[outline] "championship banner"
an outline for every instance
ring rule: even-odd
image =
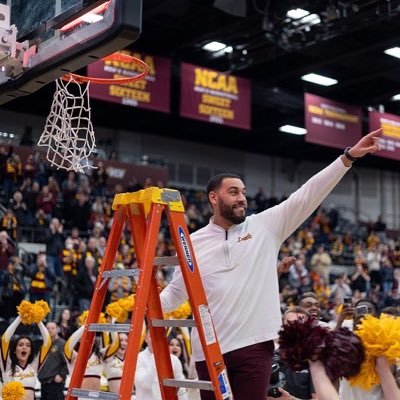
[[[306,141],[308,142],[342,149],[353,145],[362,137],[362,114],[361,107],[344,104],[311,94],[305,93],[305,126],[307,130]]]
[[[141,53],[126,51],[124,49],[123,53],[133,56],[142,60],[149,66],[149,74],[143,79],[133,83],[104,85],[100,84],[93,84],[90,88],[90,97],[97,99],[120,104],[141,108],[170,113],[170,92],[171,70],[171,61],[165,58]],[[127,77],[136,75],[141,72],[141,67],[133,63],[129,63],[117,61],[106,61],[100,60],[89,65],[87,75],[106,79]]]
[[[375,153],[374,155],[397,160],[400,160],[400,116],[395,115],[386,113],[381,113],[377,111],[369,111],[369,125],[370,131],[373,131],[382,128],[382,134],[380,138],[379,137],[379,142],[381,149],[380,151]]]
[[[198,66],[182,63],[181,66],[181,85],[180,114],[181,116],[249,130],[251,129],[251,85],[250,80],[219,72]]]

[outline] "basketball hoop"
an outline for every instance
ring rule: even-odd
[[[89,164],[89,158],[95,147],[95,137],[91,117],[89,90],[90,83],[97,84],[125,84],[137,81],[146,77],[149,71],[148,65],[141,60],[129,55],[117,52],[101,59],[105,61],[115,61],[138,64],[143,70],[138,75],[116,78],[98,78],[69,73],[56,80],[56,88],[50,112],[47,118],[44,130],[39,138],[38,146],[48,147],[46,157],[52,166],[63,169],[84,173],[86,168],[95,168]]]

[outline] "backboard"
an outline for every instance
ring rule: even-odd
[[[101,58],[124,48],[136,41],[141,32],[142,0],[0,0],[0,105],[17,97],[29,94],[69,72],[73,72]]]

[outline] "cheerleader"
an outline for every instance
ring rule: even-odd
[[[17,328],[21,322],[21,316],[18,316],[7,329],[3,335],[1,341],[1,370],[4,384],[15,380],[21,382],[25,390],[25,395],[23,400],[34,400],[34,390],[37,382],[38,372],[42,366],[47,356],[52,344],[49,333],[42,322],[37,323],[43,339],[43,342],[37,355],[34,354],[32,339],[28,336],[20,336],[15,340],[10,342]]]

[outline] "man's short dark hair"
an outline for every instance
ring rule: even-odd
[[[242,179],[241,177],[236,174],[230,173],[221,173],[216,175],[211,178],[210,179],[207,185],[207,199],[208,197],[210,192],[218,190],[221,187],[223,179],[227,178],[231,178]]]
[[[300,305],[305,298],[312,298],[316,300],[318,300],[318,299],[317,295],[313,292],[306,292],[302,294],[297,303],[297,305]]]

